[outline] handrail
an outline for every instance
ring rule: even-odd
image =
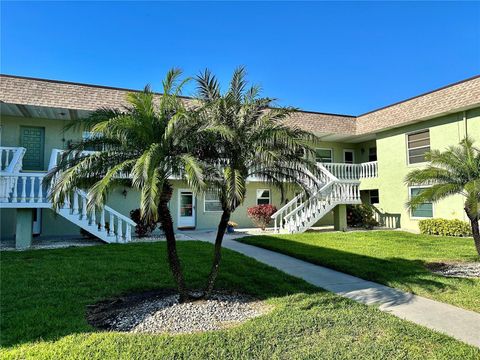
[[[133,226],[134,226],[138,225],[132,220],[126,216],[118,212],[110,207],[106,205],[104,205],[103,208],[110,213],[120,218],[124,221],[128,223]],[[83,190],[77,189],[76,191],[79,195],[88,199],[88,194]]]
[[[52,149],[52,152],[50,157],[48,169],[49,171],[53,169],[54,167],[58,165],[59,161],[58,157],[67,151],[67,150],[56,149]],[[83,155],[90,155],[95,153],[98,151],[84,150],[80,152],[73,152],[74,156],[78,155],[76,154]]]
[[[21,170],[23,164],[22,163],[23,157],[26,151],[25,147],[0,147],[0,167],[2,163],[3,152],[7,153],[6,154],[5,165],[4,171],[3,169],[2,172],[11,173]],[[12,158],[9,162],[9,155],[11,151],[13,154]]]
[[[349,179],[374,178],[378,177],[378,161],[371,161],[358,164],[338,163],[323,163],[319,165],[323,166],[330,172],[340,179]]]

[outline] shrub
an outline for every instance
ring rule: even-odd
[[[247,209],[247,215],[251,218],[255,225],[265,231],[266,226],[271,222],[271,216],[278,210],[274,205],[266,204],[259,205],[254,206]]]
[[[419,221],[419,228],[421,233],[431,235],[452,236],[461,237],[472,236],[471,228],[469,223],[467,222],[456,219],[449,220],[447,219],[438,218],[436,219],[425,219]]]
[[[135,209],[130,212],[130,218],[137,224],[135,228],[135,233],[136,233],[138,237],[144,237],[150,235],[155,229],[157,224],[153,221],[147,222],[143,217],[142,219],[140,209]]]
[[[369,230],[373,229],[373,227],[379,225],[378,221],[375,220],[374,215],[374,210],[371,204],[362,204],[358,205],[347,205],[347,224],[352,227],[362,227]]]

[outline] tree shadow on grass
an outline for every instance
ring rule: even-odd
[[[448,278],[433,273],[428,270],[425,261],[406,259],[400,257],[378,258],[335,249],[297,242],[273,236],[256,236],[239,239],[241,242],[274,251],[300,259],[308,262],[326,267],[371,281],[394,287],[399,287],[403,290],[414,293],[416,288],[420,287],[429,292],[453,291],[457,290],[459,284],[473,285],[476,281],[466,278]]]
[[[86,317],[88,306],[109,298],[137,292],[175,288],[167,263],[165,243],[141,243],[137,244],[115,244],[90,247],[1,253],[1,299],[0,334],[2,346],[11,346],[40,340],[51,341],[71,334],[99,332],[88,324]],[[216,288],[248,294],[262,300],[302,293],[306,294],[321,293],[322,290],[238,253],[225,249]],[[188,285],[191,289],[201,289],[205,284],[210,268],[213,251],[213,245],[204,242],[191,241],[178,243],[178,249]]]

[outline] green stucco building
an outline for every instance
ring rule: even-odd
[[[282,201],[279,192],[257,179],[252,179],[248,184],[246,201],[233,215],[232,219],[242,227],[253,227],[246,214],[246,209],[256,204],[271,203],[282,209],[273,224],[279,231],[300,232],[313,225],[334,225],[340,229],[345,227],[345,206],[363,201],[375,205],[381,226],[417,231],[419,219],[433,217],[467,220],[463,210],[463,200],[459,195],[435,204],[424,204],[413,212],[406,209],[405,204],[409,197],[419,191],[419,187],[407,187],[404,182],[405,175],[413,168],[425,166],[424,154],[431,149],[443,149],[450,145],[457,145],[467,134],[480,145],[480,77],[474,77],[362,115],[354,116],[298,111],[287,120],[288,124],[313,132],[323,141],[317,150],[317,161],[325,172],[325,184],[331,182],[330,190],[315,201],[293,192]],[[42,184],[42,178],[55,164],[62,151],[89,134],[80,130],[65,130],[65,125],[80,118],[101,107],[121,108],[125,103],[125,94],[135,90],[6,75],[0,75],[1,122],[0,153],[1,158],[0,199],[1,239],[16,239],[17,248],[27,248],[37,236],[57,238],[79,237],[80,227],[108,242],[129,242],[134,224],[128,217],[130,211],[138,206],[139,195],[136,191],[127,187],[120,187],[111,193],[106,208],[94,214],[86,214],[81,191],[74,195],[64,209],[54,213],[48,201],[48,187]],[[183,181],[173,180],[175,191],[170,204],[175,226],[179,228],[211,229],[216,227],[220,216],[218,202],[212,194],[194,194]],[[297,207],[309,203],[301,211]]]

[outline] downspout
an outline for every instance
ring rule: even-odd
[[[463,111],[463,120],[465,128],[465,138],[468,137],[468,131],[466,111]]]

